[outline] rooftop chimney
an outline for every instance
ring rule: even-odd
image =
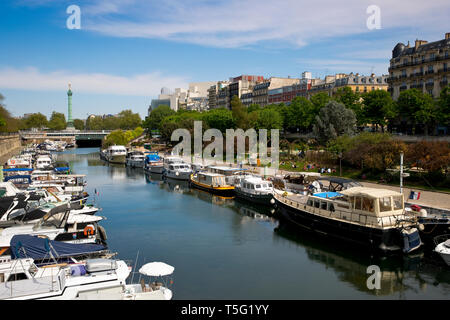
[[[415,45],[415,49],[416,49],[420,46],[424,45],[424,44],[428,43],[428,41],[422,40],[417,40],[416,38]]]

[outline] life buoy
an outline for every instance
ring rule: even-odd
[[[93,235],[95,230],[93,225],[87,225],[84,229],[84,234],[85,236],[92,235]]]
[[[15,164],[15,160],[11,160],[11,164],[14,165]]]

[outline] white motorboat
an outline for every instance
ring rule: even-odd
[[[23,258],[0,263],[0,299],[17,300],[43,299],[48,300],[170,300],[172,296],[172,291],[161,283],[157,283],[147,286],[143,283],[139,284],[126,284],[126,280],[131,272],[131,268],[123,260],[105,259],[88,259],[82,262],[76,261],[70,264],[54,264],[38,267],[32,258]],[[144,275],[148,275],[148,265],[144,265],[141,269]],[[151,270],[153,265],[149,264]]]
[[[42,169],[40,170],[49,169],[53,169],[52,166],[53,161],[50,156],[46,155],[41,155],[36,158],[36,160],[35,165],[36,169]]]
[[[436,238],[441,239],[441,241],[443,242],[438,243],[435,248],[434,251],[439,254],[448,266],[450,266],[450,235],[443,235],[439,237]],[[446,239],[445,241],[442,241],[444,239]]]
[[[168,165],[168,166],[165,170],[164,175],[168,178],[179,180],[190,180],[190,177],[192,173],[192,171],[190,167],[187,163],[182,162],[180,163],[176,163]]]
[[[140,151],[130,151],[132,152],[128,152],[126,156],[126,165],[130,167],[135,167],[142,168],[144,167],[145,157],[144,153]]]
[[[148,153],[145,157],[145,162],[144,169],[149,172],[152,173],[162,174],[164,171],[164,163],[163,159],[159,156],[157,152],[150,152],[152,153]]]
[[[267,205],[273,205],[275,202],[273,198],[273,194],[274,192],[272,183],[257,176],[248,176],[241,179],[235,186],[235,193],[237,197],[256,203]]]
[[[121,164],[125,164],[126,163],[126,159],[127,151],[125,147],[126,146],[120,146],[114,145],[116,146],[111,146],[106,149],[106,152],[104,156],[106,160],[107,161],[111,163]]]

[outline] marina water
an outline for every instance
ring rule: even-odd
[[[236,200],[221,198],[189,187],[188,181],[162,180],[161,176],[145,174],[142,169],[109,164],[99,158],[99,148],[82,148],[69,150],[58,154],[58,159],[68,161],[74,172],[87,175],[89,199],[103,209],[97,213],[107,219],[100,224],[106,229],[110,251],[118,252],[118,258],[137,262],[137,268],[148,261],[163,261],[175,267],[173,290],[175,299],[450,299],[450,269],[435,256],[420,251],[408,256],[381,257],[373,256],[363,250],[354,250],[327,238],[306,234],[287,226],[272,215],[270,208],[254,207]],[[367,268],[372,265],[378,265],[381,271],[380,289],[369,289],[366,282],[373,273],[367,273]],[[137,282],[139,275],[135,274],[133,281]]]

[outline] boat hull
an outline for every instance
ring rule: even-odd
[[[194,187],[201,190],[207,191],[214,194],[227,197],[234,196],[234,190],[235,188],[231,186],[229,187],[214,187],[199,183],[194,180],[191,179],[190,182],[192,187]]]
[[[376,251],[387,253],[401,253],[404,247],[404,239],[399,229],[395,228],[385,229],[372,228],[366,226],[348,223],[311,214],[301,209],[295,209],[275,198],[276,204],[281,214],[282,218],[299,228],[326,236],[352,243],[359,246],[368,247]]]
[[[143,168],[144,166],[144,160],[139,161],[131,160],[127,160],[127,166],[134,168],[134,167],[139,168]]]
[[[190,178],[191,172],[178,172],[167,171],[164,173],[166,177],[173,179],[180,180],[190,180]],[[177,173],[179,174],[177,176],[176,172]]]
[[[273,205],[273,202],[271,202],[273,199],[273,195],[271,194],[255,195],[243,192],[239,188],[235,188],[235,191],[236,197],[258,204],[267,205]]]
[[[112,156],[108,156],[107,159],[108,162],[116,164],[125,164],[126,162],[126,156],[124,155],[114,155]]]

